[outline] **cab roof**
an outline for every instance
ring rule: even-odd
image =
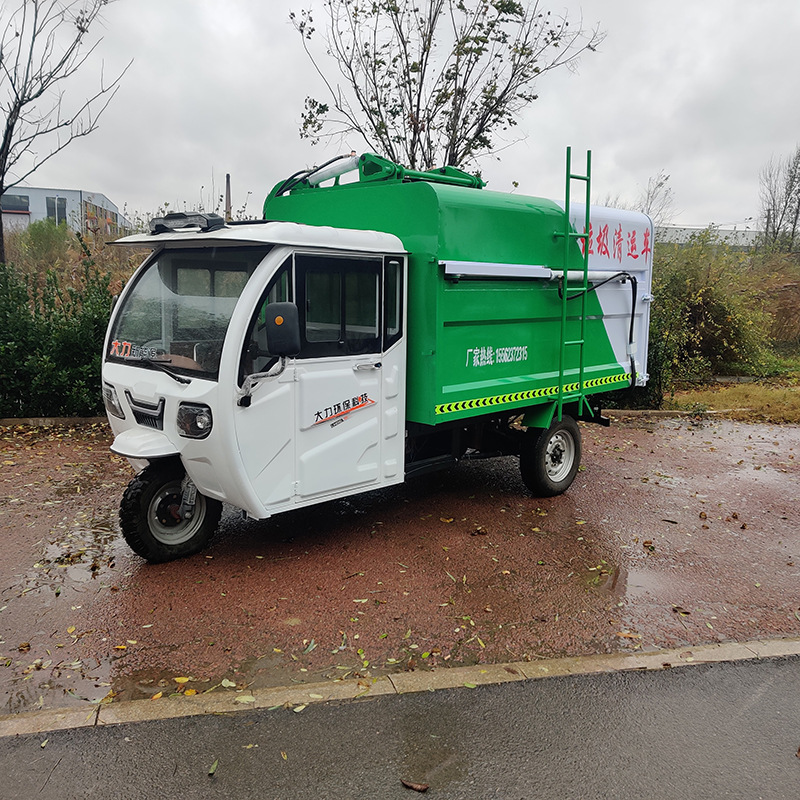
[[[319,247],[353,251],[401,253],[406,252],[400,239],[392,234],[369,230],[346,229],[289,222],[268,222],[262,223],[240,224],[229,224],[204,232],[197,226],[153,234],[134,234],[117,240],[112,244],[153,249],[164,246],[196,247],[245,244],[265,244]]]

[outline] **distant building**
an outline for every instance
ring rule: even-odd
[[[75,232],[87,233],[99,233],[113,236],[130,229],[131,225],[122,215],[117,206],[101,193],[85,191],[16,186],[4,193],[0,199],[0,208],[4,230],[8,231],[26,229],[31,222],[52,218],[57,224],[64,222]]]
[[[697,235],[710,228],[717,237],[733,248],[745,250],[753,249],[758,243],[764,232],[758,230],[746,228],[725,228],[712,225],[703,227],[687,227],[669,225],[665,226],[658,226],[655,231],[655,237],[658,242],[673,244],[687,244],[693,236]]]

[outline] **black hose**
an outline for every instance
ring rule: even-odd
[[[296,172],[283,181],[280,187],[276,193],[276,196],[280,196],[282,194],[286,191],[287,184],[295,178],[299,176],[304,175],[309,171],[307,170],[301,170]]]
[[[619,272],[595,284],[595,282],[582,291],[568,297],[568,301],[597,290],[597,289],[614,280],[621,279],[625,279],[630,280],[631,284],[632,303],[629,330],[629,339],[628,343],[631,347],[634,341],[635,311],[637,298],[638,284],[636,277],[626,272]],[[635,372],[635,364],[633,353],[631,353],[631,380],[630,387],[634,386],[636,377]],[[558,294],[560,299],[563,299],[563,286],[565,282],[566,275],[562,275],[558,284]]]

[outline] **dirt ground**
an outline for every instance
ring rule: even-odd
[[[263,522],[244,522],[229,508],[209,551],[168,565],[148,565],[129,551],[119,535],[116,508],[132,472],[127,463],[109,452],[110,434],[105,424],[0,428],[0,528],[6,536],[0,572],[0,714],[34,709],[280,685],[346,677],[370,678],[396,671],[752,639],[800,634],[800,428],[717,421],[637,418],[619,420],[611,428],[583,427],[583,468],[565,496],[544,500],[530,497],[520,480],[515,458],[463,463],[452,471],[414,480],[403,486],[294,512]]]

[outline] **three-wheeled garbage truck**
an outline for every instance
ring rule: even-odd
[[[645,383],[653,239],[652,221],[642,213],[589,206],[589,174],[573,174],[568,150],[565,202],[485,190],[481,179],[450,167],[423,172],[409,170],[375,155],[343,157],[284,179],[266,197],[262,221],[231,223],[214,214],[172,214],[150,221],[150,233],[124,237],[119,243],[153,250],[122,291],[110,320],[103,358],[103,394],[114,438],[111,450],[129,459],[136,473],[120,502],[121,531],[131,548],[150,562],[164,561],[195,553],[208,544],[226,502],[254,519],[395,484],[466,458],[518,455],[522,481],[536,497],[564,493],[576,475],[582,454],[578,420],[606,424],[599,402],[602,392]],[[571,186],[580,186],[584,202],[571,202]]]

